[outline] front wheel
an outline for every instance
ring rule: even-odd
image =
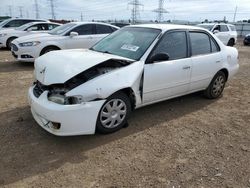
[[[111,133],[117,131],[123,127],[127,122],[128,117],[131,112],[131,105],[130,100],[127,95],[121,92],[118,92],[109,97],[102,107],[99,113],[96,125],[97,132],[103,133],[104,134]]]
[[[229,46],[233,47],[235,44],[235,43],[234,39],[230,39],[227,45],[228,46]]]
[[[220,71],[214,76],[214,77],[211,82],[207,89],[206,89],[204,93],[207,98],[211,99],[215,99],[221,96],[223,92],[226,82],[226,77],[224,72]]]

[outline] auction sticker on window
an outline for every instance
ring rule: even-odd
[[[135,52],[140,48],[137,46],[132,45],[128,44],[124,44],[121,48],[121,49],[126,50],[132,51]]]

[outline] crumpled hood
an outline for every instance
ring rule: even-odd
[[[51,40],[55,40],[62,37],[63,36],[57,35],[53,35],[46,33],[36,33],[38,34],[33,34],[21,37],[20,37],[17,39],[15,40],[19,43],[27,42],[36,41],[42,41]]]
[[[133,60],[114,55],[97,52],[91,50],[85,49],[76,49],[72,50],[65,50],[53,51],[46,54],[36,59],[35,64],[35,76],[38,81],[45,85],[60,84],[65,82],[76,75],[98,64],[111,59],[117,59],[124,60],[133,61]]]

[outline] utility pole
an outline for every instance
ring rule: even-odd
[[[19,6],[18,9],[19,7],[20,17],[21,18],[23,18],[23,6]]]
[[[152,11],[157,13],[157,18],[158,22],[162,22],[164,19],[163,20],[163,15],[164,13],[168,13],[168,11],[164,9],[164,0],[159,0],[159,3],[157,4],[159,4],[157,9],[156,9]]]
[[[40,18],[38,5],[38,1],[36,0],[34,0],[35,4],[35,9],[36,19],[39,19]]]
[[[130,2],[129,1],[129,5],[132,5],[131,14],[132,24],[138,23],[137,22],[139,18],[140,16],[139,10],[140,12],[140,7],[144,5],[142,4],[141,4],[139,0],[134,0]]]
[[[83,13],[81,11],[81,21],[83,21]]]
[[[8,4],[9,16],[12,17],[12,7],[13,6],[9,5]]]
[[[55,11],[55,9],[54,0],[48,0],[50,4],[51,10],[52,19],[55,20],[56,20]]]
[[[234,23],[236,20],[237,11],[238,9],[238,5],[237,7],[236,5],[235,10],[233,21]]]

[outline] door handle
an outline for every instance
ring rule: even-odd
[[[222,61],[219,60],[217,61],[216,62],[216,63],[220,63]]]
[[[191,68],[191,67],[187,65],[183,67],[183,70],[186,70]]]

